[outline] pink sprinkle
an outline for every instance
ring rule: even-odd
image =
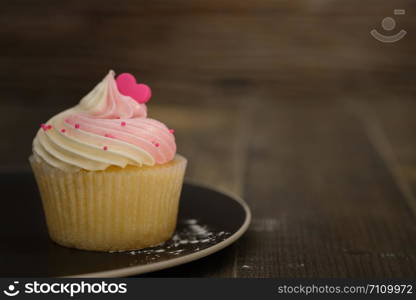
[[[66,129],[61,129],[60,131],[63,133],[67,132],[66,131]]]
[[[107,151],[108,149],[107,145],[106,147],[105,145],[103,148],[104,151]]]
[[[79,130],[80,126],[79,124],[75,124],[74,126],[77,130],[78,128]]]
[[[52,129],[52,125],[41,124],[40,127],[45,131]]]
[[[169,129],[169,131],[172,135],[175,131],[174,129]]]
[[[154,141],[154,145],[157,147],[161,146],[160,145],[159,143],[155,142]]]
[[[126,126],[126,122],[122,121],[124,122],[121,122],[121,126]]]
[[[110,134],[105,134],[104,136],[108,138],[114,138],[114,136]]]

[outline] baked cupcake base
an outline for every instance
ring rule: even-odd
[[[175,230],[177,217],[179,201],[187,160],[179,154],[169,163],[148,167],[127,166],[126,168],[111,167],[103,171],[90,171],[66,172],[51,166],[36,155],[31,155],[30,162],[39,187],[50,237],[57,243],[64,246],[86,250],[105,251],[112,251],[135,250],[159,244],[169,239]]]

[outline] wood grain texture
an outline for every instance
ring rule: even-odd
[[[323,101],[319,104],[283,104],[272,111],[260,109],[257,115],[257,135],[252,137],[249,158],[246,196],[253,210],[255,221],[245,241],[239,245],[246,250],[238,254],[239,264],[251,266],[249,270],[241,270],[238,276],[259,277],[277,276],[282,277],[404,277],[415,275],[414,237],[416,233],[415,219],[404,200],[404,196],[396,186],[391,174],[380,156],[376,154],[359,120],[336,102]]]
[[[364,99],[360,101],[351,101],[347,102],[352,111],[360,118],[370,139],[376,150],[384,160],[392,175],[397,185],[401,191],[411,211],[416,217],[416,149],[414,140],[416,124],[414,116],[414,112],[416,107],[414,101],[405,97],[399,98],[393,96],[394,101],[387,101],[383,98],[380,99],[377,105]]]
[[[416,277],[416,194],[415,89],[414,80],[416,44],[411,36],[416,30],[416,22],[411,13],[416,9],[415,1],[401,0],[393,3],[377,1],[305,0],[194,1],[178,0],[133,1],[41,1],[3,1],[0,13],[0,86],[2,93],[0,101],[0,128],[7,141],[0,148],[0,170],[27,169],[32,139],[38,125],[54,114],[76,103],[111,68],[118,72],[132,72],[152,87],[153,97],[149,104],[150,116],[164,121],[175,130],[179,149],[189,160],[188,177],[243,196],[253,209],[253,222],[248,232],[239,242],[217,254],[186,265],[147,275],[158,277],[358,277],[362,278]],[[406,29],[409,35],[397,44],[381,44],[368,34],[372,28],[380,29],[381,18],[392,15],[395,8],[407,9],[406,16],[396,16],[397,29]]]

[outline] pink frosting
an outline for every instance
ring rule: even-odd
[[[108,118],[106,119],[81,113],[70,115],[65,119],[65,123],[77,128],[79,130],[108,138],[125,142],[137,146],[152,155],[158,165],[171,161],[176,154],[176,144],[172,134],[166,126],[157,120],[141,117],[117,119]]]

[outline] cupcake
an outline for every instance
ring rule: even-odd
[[[139,249],[159,244],[169,239],[175,230],[180,194],[187,162],[185,158],[177,153],[174,132],[159,121],[147,117],[146,102],[150,99],[151,93],[150,88],[143,84],[136,84],[135,78],[130,74],[124,73],[115,78],[115,73],[112,71],[87,95],[75,106],[58,114],[40,126],[33,143],[33,153],[29,159],[39,188],[44,210],[49,234],[52,240],[63,246],[87,250],[104,251],[118,251]]]

